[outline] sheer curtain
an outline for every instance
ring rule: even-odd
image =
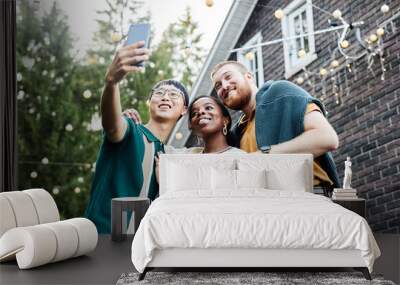
[[[17,118],[16,99],[16,55],[15,39],[16,27],[16,0],[1,0],[0,3],[0,191],[10,191],[17,190],[17,150],[16,139],[17,131],[16,122]]]

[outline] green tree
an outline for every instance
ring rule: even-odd
[[[17,23],[17,86],[18,118],[19,188],[23,189],[41,187],[53,194],[60,211],[62,217],[67,218],[82,215],[87,201],[92,173],[92,167],[90,163],[94,161],[98,146],[98,139],[87,131],[87,127],[83,122],[90,121],[92,115],[82,103],[84,99],[77,88],[76,63],[71,53],[73,40],[65,16],[57,6],[55,1],[49,12],[40,17],[36,13],[31,1],[19,1]]]
[[[93,39],[93,48],[88,51],[84,61],[78,60],[73,52],[73,45],[75,41],[70,32],[66,17],[55,2],[49,11],[40,16],[35,11],[34,2],[27,0],[20,0],[17,6],[17,72],[18,132],[19,174],[18,181],[20,189],[37,188],[45,188],[53,195],[63,218],[69,218],[83,215],[89,197],[94,165],[102,139],[99,106],[106,70],[111,61],[117,47],[124,42],[126,33],[130,23],[141,22],[150,22],[150,13],[140,10],[143,5],[142,1],[114,0],[107,0],[108,6],[106,10],[99,12],[99,29]],[[159,80],[173,77],[181,80],[190,88],[203,57],[199,45],[201,36],[197,34],[197,24],[193,22],[189,8],[183,18],[177,23],[169,27],[158,44],[154,48],[144,73],[129,74],[120,84],[122,105],[124,109],[132,107],[138,109],[144,121],[148,120],[148,109],[146,101],[153,85]]]
[[[205,56],[205,49],[201,46],[202,34],[198,32],[198,24],[193,19],[191,11],[187,6],[185,12],[177,23],[171,24],[164,35],[164,40],[169,43],[171,51],[171,56],[170,67],[173,71],[173,75],[177,78],[190,90],[200,70],[201,66],[204,62]]]
[[[92,85],[87,87],[93,89],[103,86],[105,73],[114,56],[116,49],[125,41],[130,24],[141,22],[150,23],[150,13],[142,10],[144,5],[142,1],[114,0],[115,1],[107,0],[107,8],[97,12],[100,17],[96,20],[98,24],[98,31],[94,34],[93,41],[93,48],[88,50],[86,60],[88,65],[81,74],[83,78],[91,77],[92,71],[96,74],[91,81]],[[131,108],[138,109],[144,121],[148,120],[148,110],[146,102],[150,90],[155,81],[153,82],[156,64],[152,61],[152,57],[144,73],[139,73],[129,74],[125,79],[120,82],[121,103],[124,109]],[[98,97],[97,105],[99,105],[101,90]]]
[[[123,109],[134,108],[138,110],[143,120],[147,121],[149,117],[148,110],[146,103],[150,91],[153,85],[160,80],[170,78],[174,78],[180,80],[190,89],[204,59],[204,50],[200,45],[202,35],[198,33],[198,24],[194,22],[189,8],[187,8],[184,15],[177,23],[171,24],[167,30],[165,31],[161,40],[155,47],[153,44],[150,60],[146,64],[145,72],[130,74],[120,83],[121,102]],[[93,38],[94,48],[88,51],[87,56],[87,61],[96,74],[100,72],[99,76],[95,77],[98,82],[93,82],[92,88],[97,88],[94,86],[102,86],[107,67],[110,64],[118,45],[122,45],[125,40],[129,24],[143,22],[151,22],[151,17],[150,13],[142,10],[143,2],[139,1],[107,0],[108,8],[97,13],[103,17],[97,20],[99,27]]]

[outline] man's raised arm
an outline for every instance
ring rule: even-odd
[[[134,64],[143,61],[148,60],[149,56],[149,50],[142,48],[145,42],[140,42],[123,47],[118,50],[115,55],[113,61],[109,67],[106,74],[105,83],[101,99],[101,113],[102,125],[108,139],[113,142],[117,142],[121,141],[125,133],[127,127],[126,122],[123,118],[121,109],[120,96],[118,84],[124,77],[127,73],[141,71],[143,67],[134,66]]]
[[[271,146],[271,150],[270,153],[311,153],[315,158],[327,152],[335,150],[338,148],[339,142],[338,136],[333,128],[327,120],[320,112],[314,111],[305,115],[304,122],[304,132],[297,137],[283,143]]]

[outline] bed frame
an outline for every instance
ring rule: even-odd
[[[246,269],[279,268],[337,268],[350,267],[362,272],[364,276],[367,280],[371,280],[370,274],[365,262],[362,258],[359,250],[303,249],[265,249],[243,248],[209,248],[205,249],[187,248],[156,249],[152,260],[139,276],[139,280],[143,280],[147,272],[156,268],[212,268],[230,268],[239,271],[246,271]],[[265,165],[271,165],[284,160],[292,162],[297,160],[304,162],[304,186],[307,192],[313,192],[312,180],[313,176],[313,158],[311,154],[287,154],[271,155],[265,156],[264,154],[240,155],[236,154],[234,155],[224,155],[224,160],[236,160],[242,158],[253,160],[261,159]],[[221,155],[214,155],[210,154],[206,155],[175,154],[173,155],[161,155],[160,160],[160,196],[167,191],[168,178],[168,163],[185,160],[193,164],[212,165],[216,162],[221,159]]]
[[[362,272],[367,281],[372,279],[359,250],[339,250],[317,249],[239,249],[235,248],[217,249],[170,248],[172,249],[155,250],[153,259],[139,276],[139,280],[143,280],[147,272],[157,268],[231,268],[240,271],[257,268],[261,269],[270,268],[338,268],[349,267]]]

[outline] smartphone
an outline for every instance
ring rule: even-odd
[[[146,44],[142,47],[148,49],[150,45],[150,24],[148,23],[138,23],[136,24],[131,24],[129,30],[125,44],[126,45],[124,46],[133,44],[139,41],[144,41],[145,43]],[[141,68],[144,64],[143,61],[135,64],[135,66],[141,66]]]

